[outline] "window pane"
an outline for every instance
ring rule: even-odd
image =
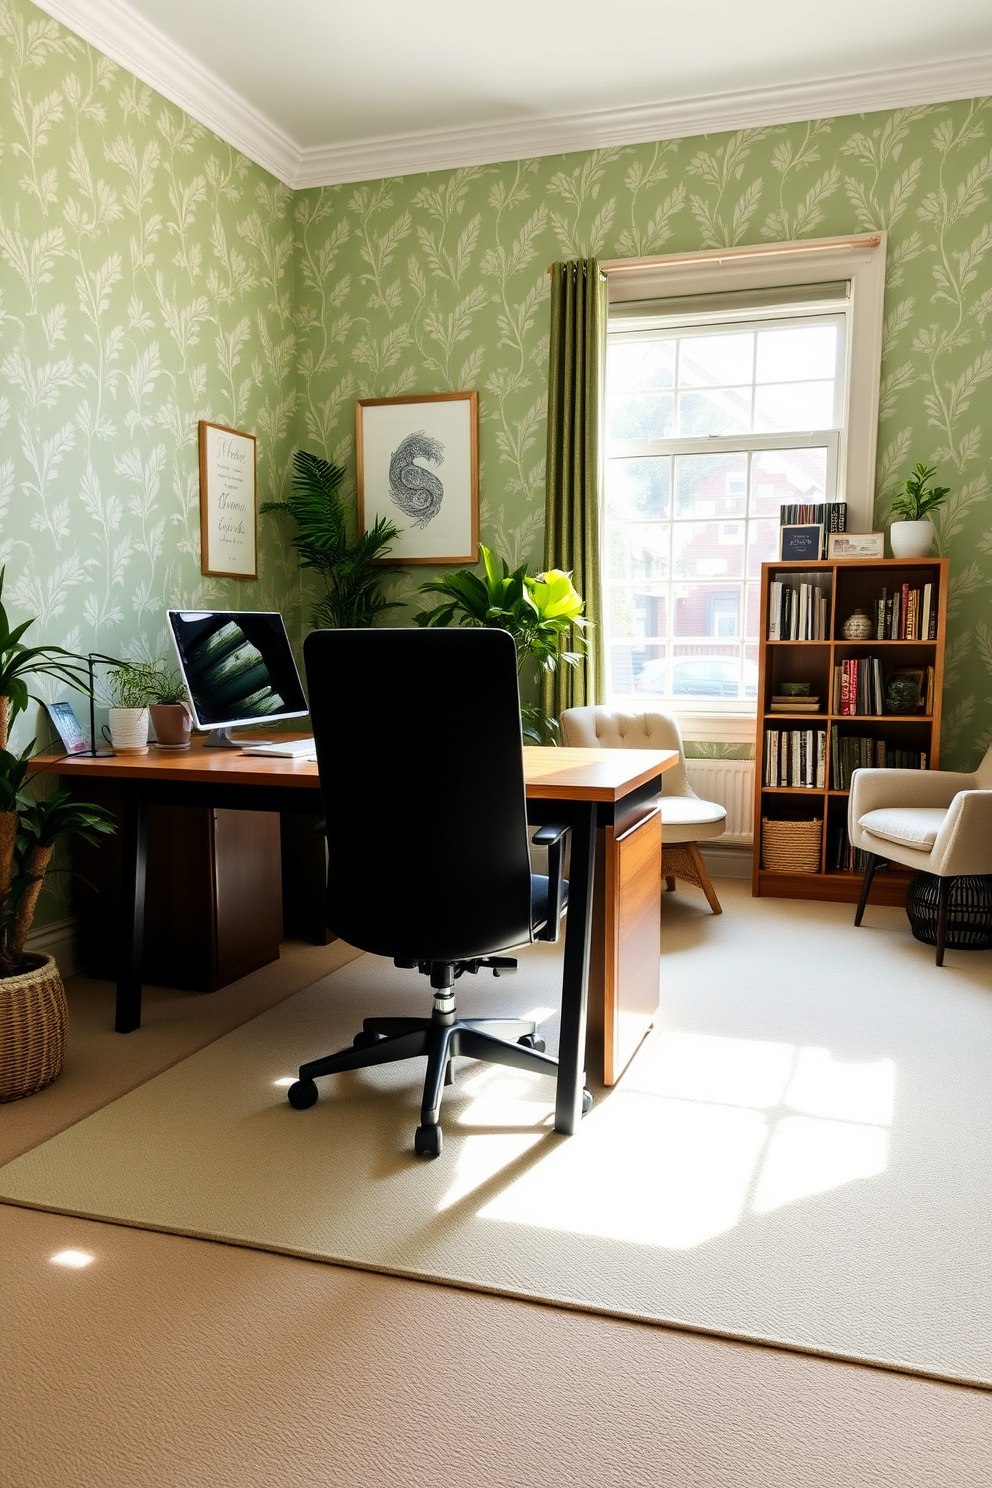
[[[649,695],[666,696],[667,674],[666,647],[662,645],[626,645],[618,644],[611,647],[610,662],[613,691],[620,694],[648,693]]]
[[[724,454],[679,456],[675,458],[675,509],[678,516],[695,516],[706,517],[743,515],[746,505],[747,457],[743,452]]]
[[[747,559],[747,574],[749,578],[760,578],[761,563],[772,561],[778,558],[780,525],[777,512],[776,517],[752,522],[749,527],[749,537]]]
[[[678,398],[678,433],[685,437],[750,433],[752,388],[748,387],[680,392]]]
[[[618,637],[664,637],[667,633],[667,589],[658,585],[612,585],[608,594],[610,632]]]
[[[613,441],[625,441],[666,438],[671,436],[674,426],[674,395],[670,393],[632,393],[609,397],[607,403],[608,440]]]
[[[723,646],[705,651],[695,646],[691,653],[678,647],[671,663],[671,696],[676,698],[695,697],[702,698],[754,698],[757,693],[757,667],[755,662],[742,657],[740,649]]]
[[[827,461],[827,449],[821,446],[802,449],[756,452],[752,458],[752,495],[750,511],[752,515],[773,515],[778,519],[781,503],[817,503],[825,500]]]
[[[743,577],[745,522],[733,523],[674,523],[672,555],[673,578],[681,579]],[[709,634],[708,629],[691,633]]]
[[[816,326],[784,327],[759,331],[757,339],[756,382],[769,383],[816,379],[832,379],[836,376],[838,327],[835,323]]]
[[[808,382],[794,384],[772,384],[757,388],[755,394],[754,428],[759,432],[780,432],[834,428],[834,382]]]
[[[606,462],[606,506],[608,518],[612,520],[632,520],[640,517],[667,518],[670,510],[671,463],[667,457],[647,459],[616,459]]]
[[[607,355],[607,373],[611,392],[623,393],[674,387],[675,339],[640,340],[614,343],[609,344]]]
[[[746,585],[745,600],[745,636],[749,639],[760,638],[760,583],[750,583]],[[747,654],[752,655],[752,648],[749,648]]]
[[[679,387],[726,386],[743,383],[750,384],[753,376],[754,334],[733,332],[710,336],[684,337],[679,342]]]
[[[609,569],[608,580],[657,580],[668,578],[670,530],[668,524],[634,523],[624,527],[611,526],[608,530]]]

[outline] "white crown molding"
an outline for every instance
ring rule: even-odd
[[[678,138],[992,95],[992,52],[944,62],[930,63],[824,80],[680,99],[671,103],[587,112],[358,141],[351,144],[302,150],[295,184],[298,189]]]
[[[300,146],[213,73],[120,0],[34,0],[38,7],[124,68],[286,184],[294,186],[300,158]]]
[[[40,8],[150,86],[286,184],[301,189],[750,128],[992,95],[992,53],[821,80],[685,98],[666,103],[464,126],[303,149],[215,75],[120,0],[34,0]]]

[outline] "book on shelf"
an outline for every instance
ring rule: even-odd
[[[875,603],[875,640],[936,640],[937,600],[936,585],[929,581],[920,588],[914,588],[905,583],[891,591],[886,587]]]
[[[835,703],[834,712],[842,716],[865,715],[880,715],[883,710],[883,688],[881,662],[878,657],[846,658],[835,667]]]
[[[824,789],[826,774],[826,731],[822,729],[767,729],[765,733],[763,763],[763,784],[768,787]]]
[[[824,588],[820,575],[793,574],[787,579],[770,581],[768,589],[768,619],[767,628],[769,640],[822,640],[828,638],[828,590]]]
[[[847,503],[842,500],[816,503],[788,503],[780,505],[780,526],[819,524],[821,528],[821,550],[819,556],[822,560],[826,556],[828,537],[831,532],[843,532],[847,530]]]

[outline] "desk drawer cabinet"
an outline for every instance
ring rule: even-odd
[[[142,976],[147,983],[201,991],[214,991],[278,958],[282,931],[279,818],[277,814],[192,807],[149,807],[145,934]],[[118,922],[121,863],[121,832],[102,840],[97,847],[76,839],[74,854],[81,963],[88,975],[113,981],[118,975]],[[88,783],[80,795],[101,802],[122,819],[122,803]]]

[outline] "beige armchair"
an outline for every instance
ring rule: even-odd
[[[716,803],[700,799],[691,788],[687,777],[681,734],[675,718],[659,710],[626,714],[603,707],[581,707],[566,710],[560,716],[561,740],[565,746],[599,748],[678,749],[680,761],[662,776],[662,871],[669,892],[674,890],[676,877],[701,888],[714,915],[723,911],[696,843],[723,834],[726,822],[726,809]]]
[[[964,875],[992,875],[992,746],[974,772],[877,768],[855,770],[851,778],[848,825],[851,844],[869,855],[854,925],[861,924],[875,870],[886,860],[939,877],[936,964],[943,965],[949,895],[953,879]]]

